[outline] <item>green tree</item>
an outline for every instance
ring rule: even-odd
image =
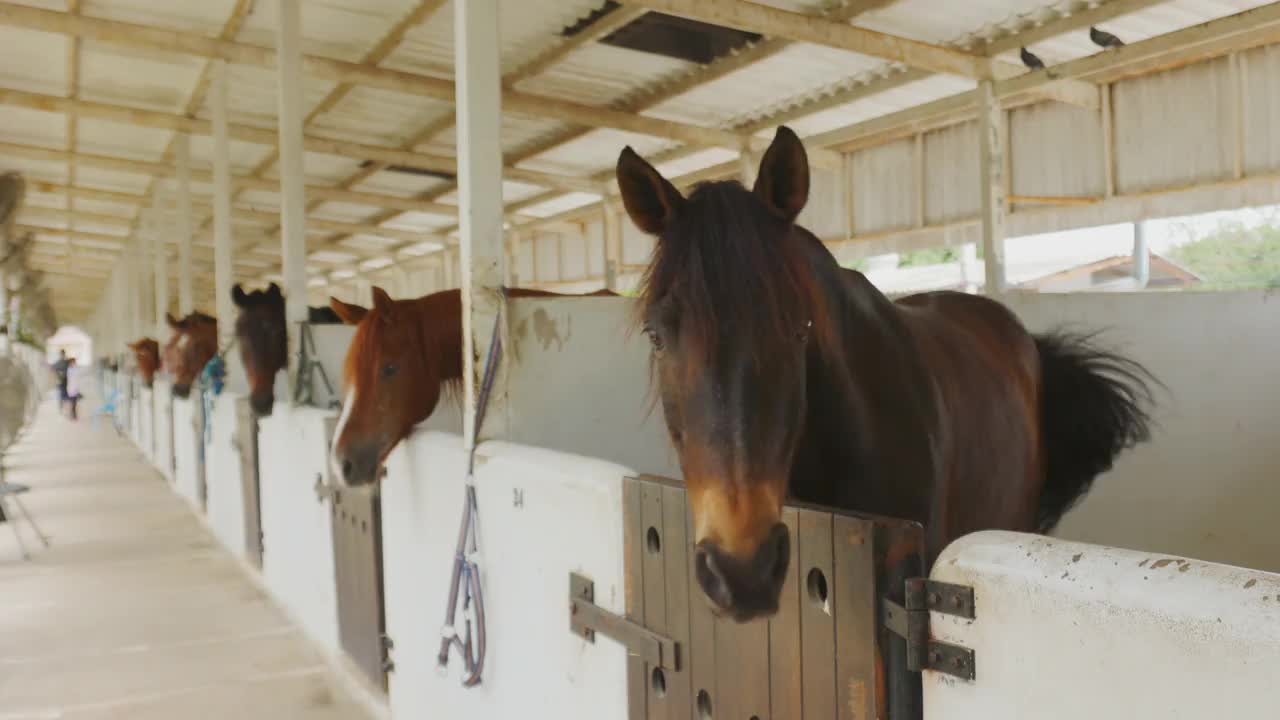
[[[1247,229],[1239,223],[1223,224],[1217,231],[1204,237],[1174,248],[1169,254],[1171,259],[1204,279],[1196,288],[1206,290],[1236,290],[1266,288],[1280,288],[1280,227],[1273,225],[1262,225]]]

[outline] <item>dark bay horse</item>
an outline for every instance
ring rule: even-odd
[[[430,417],[443,397],[460,387],[463,369],[462,354],[462,297],[457,288],[407,300],[393,300],[382,288],[372,288],[373,307],[369,309],[331,298],[330,306],[346,323],[358,326],[344,363],[345,395],[341,414],[335,429],[331,457],[335,476],[348,487],[376,483],[379,467],[399,441],[408,436],[414,426]],[[531,297],[578,297],[537,290],[512,288],[505,291],[508,298]],[[612,292],[601,290],[589,296],[615,296]]]
[[[155,374],[160,367],[160,350],[158,340],[147,337],[127,345],[133,352],[138,369],[146,388],[152,388]]]
[[[1142,366],[1070,333],[1031,335],[1008,308],[988,298],[952,292],[921,293],[892,303],[859,272],[842,269],[818,238],[794,222],[807,201],[810,179],[806,153],[797,135],[780,127],[750,192],[736,181],[704,183],[686,197],[629,147],[621,153],[616,174],[628,214],[640,229],[659,238],[637,309],[651,343],[654,372],[668,428],[683,469],[695,528],[695,576],[717,611],[740,621],[773,614],[787,569],[791,539],[779,516],[785,498],[924,522],[929,565],[952,539],[984,528],[1047,533],[1122,451],[1148,438],[1153,379]]]
[[[250,390],[249,402],[255,415],[262,417],[271,415],[274,402],[274,387],[276,375],[288,365],[288,343],[284,296],[279,286],[274,282],[265,290],[244,291],[239,283],[232,288],[232,298],[239,311],[235,326],[235,332]],[[339,316],[329,307],[309,307],[308,322],[314,324],[334,324],[342,322]]]
[[[217,351],[217,322],[215,318],[199,312],[194,312],[178,321],[172,315],[166,314],[167,321],[174,333],[163,349],[163,365],[172,379],[174,395],[181,398],[188,397],[193,382],[205,365]]]

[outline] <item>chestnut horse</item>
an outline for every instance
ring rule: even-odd
[[[399,441],[408,436],[414,426],[431,416],[443,395],[458,388],[462,377],[462,306],[460,290],[452,289],[409,300],[392,300],[384,290],[374,286],[372,310],[331,298],[331,307],[345,323],[358,326],[344,362],[345,396],[341,414],[335,429],[331,457],[335,476],[346,486],[376,484],[379,467]],[[561,297],[556,293],[526,289],[506,289],[507,297]],[[589,296],[615,296],[612,292],[601,290]]]
[[[207,363],[217,351],[217,321],[212,317],[198,312],[194,312],[177,321],[172,315],[166,313],[166,319],[174,334],[165,346],[163,356],[163,364],[173,383],[173,394],[181,398],[188,397],[192,383]]]
[[[287,329],[285,311],[285,299],[279,286],[272,282],[266,290],[257,290],[246,293],[238,283],[232,288],[232,300],[240,310],[235,326],[235,332],[250,390],[249,402],[255,415],[262,417],[271,415],[274,402],[274,387],[276,375],[288,365]],[[342,322],[336,313],[328,307],[310,307],[308,321],[313,324],[334,324]]]
[[[160,350],[158,340],[147,337],[127,345],[133,351],[138,369],[146,388],[152,388],[155,374],[160,367]]]
[[[668,429],[682,467],[693,517],[696,582],[720,614],[742,621],[775,613],[790,554],[790,536],[780,514],[785,498],[918,521],[925,525],[928,564],[953,539],[984,528],[1047,533],[1123,450],[1148,438],[1152,376],[1134,361],[1098,348],[1085,337],[1060,333],[1031,335],[1008,308],[988,298],[953,292],[926,293],[891,302],[857,271],[843,270],[820,240],[794,222],[807,202],[810,178],[805,148],[786,127],[778,129],[750,192],[735,180],[702,184],[686,197],[629,147],[622,152],[615,171],[627,212],[637,227],[659,239],[638,302],[639,319],[652,344],[652,363]]]

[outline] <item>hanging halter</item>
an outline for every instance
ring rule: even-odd
[[[474,478],[474,468],[476,448],[502,355],[501,323],[502,318],[500,310],[495,322],[477,402],[470,452],[468,460],[463,513],[455,553],[447,607],[438,660],[440,671],[446,671],[452,649],[457,649],[461,654],[464,665],[463,687],[473,687],[480,683],[484,665],[486,645],[486,626],[477,545],[478,506]],[[463,635],[459,637],[456,624],[460,593],[465,623]]]

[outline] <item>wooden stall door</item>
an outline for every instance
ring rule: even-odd
[[[261,521],[261,509],[258,454],[258,423],[247,398],[237,398],[235,408],[237,424],[235,443],[239,455],[241,470],[243,510],[245,522],[245,545],[248,558],[256,567],[261,568],[263,559],[263,535]]]
[[[381,536],[380,500],[374,491],[344,489],[333,494],[333,529],[340,639],[343,649],[374,686],[387,690],[384,643],[385,625]]]
[[[919,675],[906,671],[905,644],[882,627],[879,598],[885,595],[900,603],[904,578],[917,575],[922,564],[923,531],[919,524],[789,504],[782,515],[791,532],[791,560],[778,614],[769,620],[740,624],[714,616],[694,581],[692,529],[683,485],[666,479],[647,477],[627,480],[624,488],[628,618],[675,641],[680,648],[678,670],[649,667],[638,655],[628,655],[629,720],[876,720],[917,720],[919,716]]]

